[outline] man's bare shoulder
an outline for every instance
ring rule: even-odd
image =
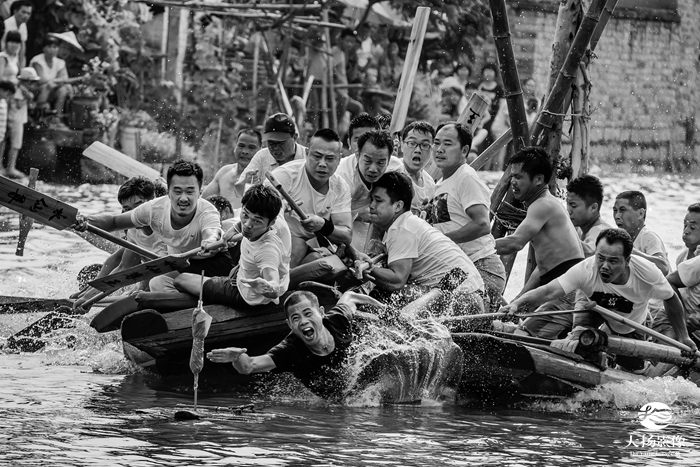
[[[225,165],[218,170],[215,176],[215,180],[223,177],[227,175],[231,172],[236,172],[237,167],[237,163],[232,163],[234,164],[229,164]]]

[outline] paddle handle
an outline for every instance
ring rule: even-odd
[[[195,256],[203,250],[199,247],[183,253],[176,255],[178,258],[189,259]],[[227,246],[228,242],[222,238],[215,242],[210,246],[210,250],[213,250],[225,247]],[[237,234],[236,236],[232,237],[231,241],[233,241],[240,236],[241,239],[243,234]]]
[[[88,223],[87,227],[87,231],[92,233],[116,244],[132,251],[151,260],[159,258],[158,256],[152,252],[132,243],[128,241],[96,227]]]
[[[301,220],[306,220],[308,216],[304,213],[289,194],[276,179],[270,171],[266,171],[265,174],[266,177],[270,182],[273,186],[281,195],[287,202],[290,208],[299,216]]]
[[[291,209],[299,216],[302,221],[307,219],[308,217],[299,207],[293,199],[272,174],[271,171],[266,171],[265,175],[272,185],[282,196],[287,202]],[[339,248],[332,243],[323,235],[318,232],[313,233],[317,238],[321,246],[325,246],[330,252],[335,254]]]
[[[598,305],[591,309],[607,319],[634,328],[634,329],[649,335],[671,346],[687,352],[691,352],[690,347],[674,339],[664,335],[645,326],[623,317],[609,310]],[[696,357],[700,357],[700,350],[694,353]]]

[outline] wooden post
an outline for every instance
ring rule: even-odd
[[[259,64],[260,42],[260,33],[256,33],[254,37],[253,71],[252,86],[252,95],[253,101],[251,106],[252,112],[252,126],[255,127],[257,123],[258,101],[258,70]]]
[[[403,129],[405,123],[419,61],[430,14],[430,8],[424,7],[417,7],[405,60],[396,100],[393,110],[391,125],[388,134],[392,134]]]
[[[21,214],[19,224],[19,233],[18,244],[15,252],[16,256],[23,256],[25,244],[29,233],[34,223],[34,219]],[[28,187],[34,189],[38,178],[39,169],[31,167],[29,176]]]
[[[329,124],[328,105],[328,72],[322,74],[321,79],[322,79],[321,98],[320,108],[321,112],[321,124],[322,128],[327,128]]]
[[[518,72],[512,45],[505,0],[489,0],[490,7],[493,19],[493,33],[498,54],[499,67],[503,81],[513,136],[514,150],[516,152],[529,143],[529,135],[522,91],[519,79]]]
[[[330,37],[330,29],[326,26],[324,29],[324,34],[327,57],[327,68],[329,88],[328,86],[330,105],[330,123],[332,129],[337,130],[338,128],[337,111],[337,107],[334,82],[334,62],[332,53],[332,49]],[[329,19],[328,10],[324,8],[322,15],[324,22],[328,23]]]
[[[216,136],[214,154],[214,158],[215,170],[219,171],[218,170],[222,165],[220,161],[220,148],[222,135],[223,123],[223,116],[219,116],[218,125]]]

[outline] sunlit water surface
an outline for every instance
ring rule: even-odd
[[[690,382],[668,378],[623,385],[611,385],[583,392],[571,399],[531,402],[494,408],[475,405],[449,405],[425,400],[421,405],[382,406],[372,399],[356,401],[352,406],[331,405],[309,394],[288,377],[263,378],[251,390],[206,388],[200,396],[199,420],[176,420],[175,412],[192,409],[192,382],[187,380],[172,382],[139,370],[123,358],[118,333],[96,334],[87,325],[88,318],[80,318],[75,329],[56,331],[45,349],[35,354],[0,354],[0,465],[110,465],[139,466],[162,465],[531,465],[700,465],[700,389]],[[41,227],[31,231],[24,258],[15,256],[17,217],[0,209],[0,221],[7,231],[0,233],[0,294],[64,298],[76,289],[76,275],[82,266],[103,260],[107,255],[70,233]],[[666,177],[629,177],[624,179],[606,178],[606,208],[611,209],[610,196],[622,190],[643,187],[650,201],[649,225],[664,237],[672,260],[681,249],[680,232],[685,206],[699,199],[700,184]],[[40,188],[89,212],[118,211],[114,186],[55,187],[40,184]],[[638,408],[649,402],[662,402],[672,407],[672,423],[661,430],[649,431],[638,420]],[[40,316],[36,315],[0,315],[0,342]],[[522,280],[522,254],[506,296],[512,298]],[[228,409],[253,402],[256,410],[238,414]],[[491,185],[498,174],[484,174]]]

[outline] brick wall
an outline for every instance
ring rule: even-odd
[[[678,0],[678,15],[655,15],[647,13],[616,11],[606,28],[596,50],[597,57],[588,68],[592,84],[591,105],[594,110],[590,127],[592,157],[599,162],[627,161],[680,170],[686,168],[685,163],[697,166],[700,161],[700,135],[697,130],[700,120],[700,2],[695,0]],[[510,24],[521,80],[533,75],[537,82],[540,96],[546,91],[552,42],[554,35],[557,2],[547,2],[554,8],[511,8]]]

